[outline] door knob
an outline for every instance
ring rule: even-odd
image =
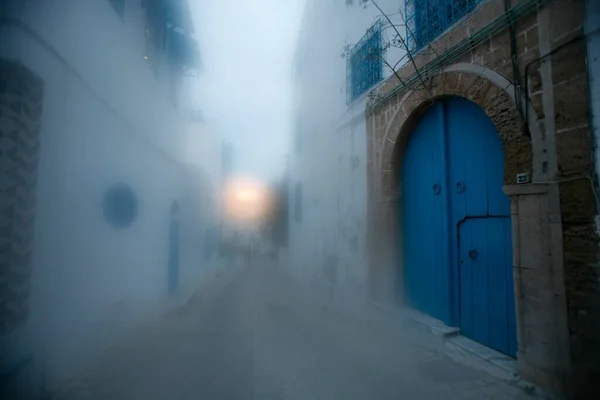
[[[459,192],[459,193],[464,191],[466,187],[464,182],[460,181],[456,183],[456,191]]]
[[[473,249],[470,249],[468,254],[471,259],[473,260],[477,258],[478,254],[477,250]]]
[[[433,193],[435,194],[439,194],[441,191],[441,185],[439,183],[435,183],[432,188],[433,189]]]

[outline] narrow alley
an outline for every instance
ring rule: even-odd
[[[196,298],[179,313],[168,316],[157,325],[142,329],[140,334],[52,397],[57,400],[86,399],[397,399],[513,399],[530,398],[522,389],[455,362],[421,343],[407,333],[403,334],[383,320],[372,315],[366,319],[336,313],[322,302],[310,297],[281,270],[271,266],[253,265],[224,278],[203,297]]]

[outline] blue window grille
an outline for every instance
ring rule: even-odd
[[[434,39],[459,19],[472,10],[477,3],[481,2],[481,0],[405,0],[405,10],[407,45],[409,51],[414,51],[419,49]]]
[[[382,54],[381,20],[377,22],[369,28],[367,32],[349,53],[346,59],[347,65],[347,103],[349,103],[364,93],[375,84],[379,82],[382,78],[382,71],[383,67]]]

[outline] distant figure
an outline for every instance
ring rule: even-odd
[[[244,254],[245,256],[245,264],[248,265],[250,264],[251,256],[251,252],[252,250],[250,244],[247,246],[245,246]]]

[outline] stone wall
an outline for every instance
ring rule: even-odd
[[[25,322],[29,313],[29,297],[32,267],[33,239],[37,164],[39,141],[39,124],[43,95],[43,84],[40,79],[24,67],[15,63],[0,60],[0,206],[2,211],[0,215],[0,274],[3,284],[0,293],[1,298],[0,321],[0,334],[5,334],[22,326]]]
[[[31,370],[33,363],[33,344],[29,336],[34,244],[36,190],[40,137],[40,120],[44,88],[42,80],[22,65],[0,59],[0,283],[0,393],[10,397],[15,396],[36,395],[32,391],[38,388],[34,382]]]
[[[560,195],[549,197],[550,208],[561,206],[560,220],[555,222],[562,225],[563,248],[553,252],[553,279],[561,281],[558,290],[555,282],[548,290],[559,298],[566,288],[569,334],[561,351],[568,355],[570,346],[573,384],[581,393],[600,383],[599,360],[597,356],[600,352],[600,286],[598,278],[598,237],[594,223],[597,213],[597,198],[594,185],[592,142],[588,110],[588,79],[586,69],[585,42],[582,38],[584,0],[555,0],[520,17],[514,25],[513,35],[508,27],[486,38],[469,51],[459,55],[441,70],[409,88],[403,87],[396,76],[389,79],[368,107],[367,128],[370,224],[371,255],[372,277],[393,273],[394,262],[382,262],[383,254],[393,254],[394,242],[388,238],[402,234],[401,229],[387,228],[381,222],[391,218],[394,212],[388,205],[398,200],[402,190],[398,177],[403,151],[408,142],[411,131],[422,112],[437,99],[449,95],[463,96],[480,105],[495,123],[503,142],[505,161],[505,185],[514,185],[517,173],[528,173],[533,183],[559,183]],[[416,66],[422,68],[437,56],[475,34],[505,13],[505,0],[489,0],[482,4],[413,58]],[[396,73],[403,81],[415,73],[415,65],[408,63]],[[393,300],[394,294],[372,282],[372,292],[389,292],[383,296]],[[512,6],[527,2],[511,0]],[[557,310],[556,322],[562,320]]]

